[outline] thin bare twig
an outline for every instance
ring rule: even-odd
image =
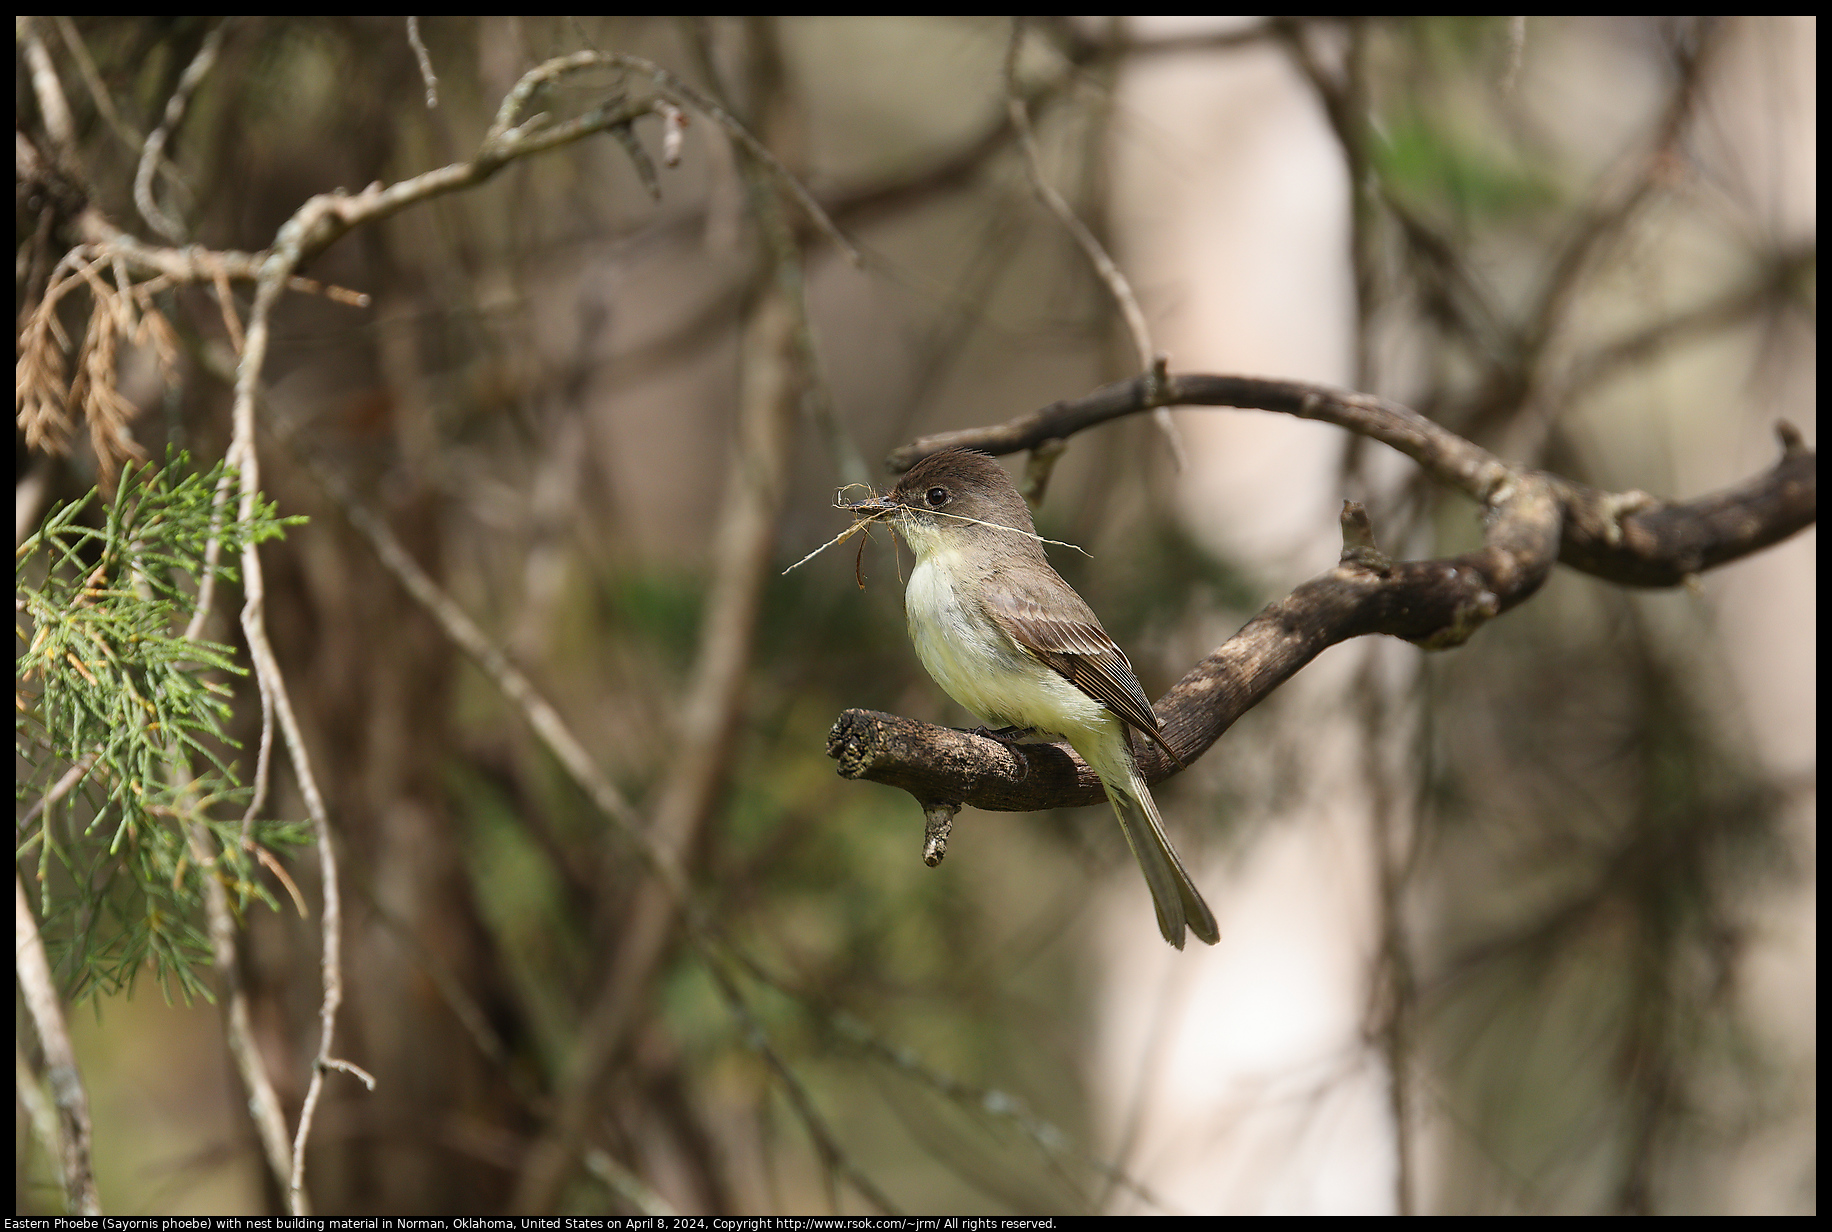
[[[87,1097],[33,910],[24,889],[22,877],[16,872],[16,970],[32,1024],[44,1053],[48,1083],[57,1113],[61,1152],[58,1158],[67,1210],[82,1215],[100,1215],[101,1209],[94,1178],[91,1122]]]
[[[1015,17],[1003,66],[1008,113],[1025,159],[1026,170],[1035,192],[1077,243],[1118,306],[1134,346],[1140,372],[1149,380],[1163,374],[1166,362],[1154,346],[1146,319],[1127,279],[1092,232],[1045,177],[1026,104],[1016,81],[1016,66],[1024,29],[1023,17]],[[1185,452],[1167,407],[1158,406],[1153,417],[1169,444],[1180,471],[1185,466]]]
[[[1026,105],[1016,82],[1016,62],[1023,36],[1023,18],[1016,18],[1003,66],[1008,112],[1025,158],[1025,165],[1034,190],[1082,250],[1119,307],[1135,349],[1140,371],[1150,373],[1157,357],[1147,322],[1126,278],[1098,240],[1045,177]]]
[[[253,823],[258,814],[264,810],[270,783],[274,725],[273,697],[265,683],[257,680],[257,688],[261,701],[261,722],[258,740],[256,768],[249,800],[242,819],[241,838],[246,842],[251,838]]]
[[[145,138],[121,117],[80,34],[71,18],[60,14],[53,19],[99,114],[119,140],[130,149],[139,149]]]
[[[596,66],[621,67],[647,76],[658,90],[677,104],[684,104],[710,117],[736,139],[740,146],[761,162],[802,207],[818,228],[829,238],[855,268],[863,267],[863,258],[805,186],[727,108],[654,62],[629,54],[586,50],[555,58],[525,73],[505,98],[483,141],[486,151],[506,138],[531,139],[523,130],[539,124],[539,115],[519,127],[514,123],[536,89],[562,74]],[[652,104],[643,104],[641,111],[655,110]]]
[[[1621,187],[1605,187],[1590,209],[1573,211],[1578,222],[1555,255],[1524,330],[1523,349],[1529,356],[1540,356],[1558,328],[1570,320],[1566,308],[1581,285],[1582,275],[1625,233],[1630,222],[1668,180],[1671,163],[1705,93],[1706,72],[1724,40],[1722,19],[1698,16],[1684,37],[1674,39],[1675,82],[1648,144],[1628,157],[1615,178],[1627,179]]]
[[[22,17],[24,53],[34,93],[47,134],[56,147],[52,155],[61,163],[72,164],[75,156],[75,134],[74,123],[66,97],[38,28],[37,19]]]
[[[382,564],[442,627],[448,637],[476,663],[527,720],[532,730],[608,820],[612,821],[662,882],[683,899],[688,892],[688,880],[674,856],[654,842],[646,825],[620,791],[603,773],[560,715],[532,683],[454,600],[419,566],[382,519],[366,507],[342,477],[295,444],[296,454],[339,506],[352,525],[368,541]]]
[[[927,1064],[910,1051],[883,1040],[852,1015],[841,1012],[833,1016],[832,1023],[844,1039],[865,1053],[973,1114],[992,1117],[1015,1126],[1047,1160],[1067,1160],[1098,1175],[1116,1189],[1125,1190],[1149,1206],[1170,1213],[1177,1213],[1164,1199],[1115,1162],[1072,1147],[1069,1137],[1057,1125],[1036,1115],[1020,1099],[1004,1090],[973,1085]]]
[[[1786,248],[1758,267],[1751,278],[1741,285],[1727,287],[1707,300],[1648,323],[1574,358],[1557,381],[1553,403],[1569,406],[1631,364],[1641,363],[1683,342],[1706,338],[1741,325],[1799,292],[1803,279],[1810,276],[1816,264],[1816,243]]]
[[[161,122],[147,137],[135,176],[133,193],[136,206],[150,227],[168,241],[178,245],[185,240],[184,228],[159,206],[153,195],[153,178],[162,159],[164,149],[182,120],[191,97],[214,66],[224,36],[232,19],[223,19],[207,34],[194,58],[186,67],[166,104]]]
[[[374,1078],[331,1053],[337,1014],[342,1002],[341,899],[336,852],[326,806],[284,678],[266,632],[264,575],[257,548],[251,544],[242,551],[241,564],[245,599],[241,624],[260,685],[272,701],[313,830],[321,867],[322,888],[320,1041],[292,1146],[286,1186],[289,1212],[301,1216],[311,1213],[304,1188],[304,1160],[326,1072],[333,1069],[354,1073],[373,1089]],[[237,366],[232,437],[226,457],[237,472],[239,491],[238,520],[251,521],[259,488],[259,461],[255,443],[255,395],[269,340],[271,314],[299,257],[283,243],[289,228],[283,227],[281,248],[265,262],[250,315],[245,348]]]
[[[214,283],[220,275],[238,282],[253,282],[259,277],[267,254],[218,249],[204,250],[194,246],[166,247],[151,245],[117,227],[94,208],[89,208],[77,219],[76,228],[87,244],[110,258],[121,257],[136,267],[178,283]],[[368,294],[294,275],[288,278],[288,288],[297,292],[322,295],[346,306],[367,307],[370,301]]]
[[[858,1165],[819,1111],[805,1085],[770,1043],[768,1036],[728,974],[719,963],[708,961],[706,967],[728,1008],[743,1029],[747,1043],[764,1061],[781,1084],[806,1129],[827,1172],[839,1174],[862,1195],[886,1215],[899,1215],[903,1212]],[[835,1214],[839,1214],[837,1196],[830,1181],[827,1198]]]
[[[1378,1042],[1386,1067],[1388,1113],[1395,1145],[1395,1166],[1392,1180],[1396,1211],[1404,1216],[1416,1213],[1417,1149],[1413,1109],[1417,1069],[1414,1036],[1418,1006],[1414,960],[1404,912],[1418,849],[1417,828],[1409,823],[1416,813],[1398,799],[1401,790],[1381,735],[1393,731],[1395,698],[1390,697],[1375,655],[1364,655],[1351,689],[1364,733],[1361,782],[1368,805],[1376,870],[1379,949],[1367,991],[1366,1036]],[[1344,517],[1345,549],[1378,554],[1364,510],[1355,505],[1352,517]],[[1365,547],[1358,542],[1360,531],[1367,531]]]
[[[33,803],[16,823],[16,830],[21,832],[33,823],[39,814],[59,801],[85,777],[99,755],[97,751],[93,750],[80,756],[51,789]]]
[[[331,1055],[337,1013],[342,1001],[341,900],[336,854],[326,805],[281,671],[266,632],[264,575],[257,547],[251,543],[241,552],[242,580],[245,598],[241,623],[257,678],[272,701],[313,829],[321,867],[323,895],[321,974],[320,1041],[292,1147],[287,1187],[289,1211],[296,1216],[310,1214],[304,1187],[305,1150],[327,1069],[348,1067]],[[238,520],[251,521],[259,488],[259,460],[256,445],[255,396],[269,341],[271,315],[300,257],[298,245],[286,241],[299,233],[291,221],[281,229],[278,249],[263,262],[236,377],[231,442],[225,456],[237,473],[239,495]]]
[[[1521,323],[1506,332],[1501,351],[1504,366],[1497,368],[1473,413],[1459,418],[1462,429],[1478,436],[1492,431],[1496,420],[1515,413],[1533,403],[1551,401],[1541,396],[1547,362],[1561,330],[1570,323],[1569,306],[1603,256],[1627,234],[1630,224],[1658,197],[1683,153],[1683,138],[1705,96],[1707,73],[1725,39],[1722,19],[1699,16],[1675,43],[1673,84],[1660,115],[1645,143],[1625,155],[1599,184],[1590,203],[1568,211],[1573,221],[1550,254],[1546,274],[1520,317]]]
[[[288,1140],[285,1115],[254,1032],[249,999],[237,955],[237,923],[229,903],[227,889],[219,877],[207,874],[203,879],[212,958],[223,993],[226,1042],[248,1098],[248,1108],[269,1169],[277,1184],[284,1186],[292,1173],[292,1155]],[[186,824],[187,841],[194,861],[207,868],[214,859],[207,830],[199,821]]]
[[[770,170],[779,183],[793,196],[816,225],[855,268],[863,268],[864,259],[796,175],[788,171],[770,149],[722,106],[659,66],[632,56],[618,55],[618,59],[649,73],[657,86],[711,117],[735,137],[747,152]]]
[[[428,111],[438,107],[437,79],[432,66],[429,54],[420,34],[418,17],[411,15],[406,18],[408,39],[413,50],[425,88],[425,101]]]
[[[1365,391],[1378,388],[1370,324],[1378,305],[1379,258],[1375,225],[1379,180],[1371,173],[1368,149],[1369,113],[1366,78],[1367,18],[1347,18],[1347,40],[1339,73],[1330,71],[1317,57],[1308,39],[1308,23],[1299,18],[1276,18],[1271,24],[1286,46],[1289,54],[1316,93],[1343,155],[1350,193],[1350,251],[1356,309],[1354,387]]]
[[[225,518],[228,495],[235,486],[236,478],[233,469],[225,469],[219,479],[212,497],[213,508],[210,534],[206,541],[196,605],[184,635],[187,640],[195,641],[202,637],[212,610],[221,553],[221,529]]]

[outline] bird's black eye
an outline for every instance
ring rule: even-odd
[[[925,495],[927,502],[931,507],[938,508],[946,504],[949,498],[949,494],[946,488],[938,486],[928,489]]]

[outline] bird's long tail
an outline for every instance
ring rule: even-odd
[[[1183,949],[1186,928],[1208,944],[1214,945],[1220,937],[1216,920],[1191,879],[1165,833],[1158,809],[1135,766],[1124,784],[1103,778],[1103,784],[1150,890],[1162,935],[1174,948]]]

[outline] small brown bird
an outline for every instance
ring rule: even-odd
[[[1176,758],[1128,660],[1081,597],[1052,569],[1037,539],[1028,507],[1001,466],[984,453],[951,449],[931,456],[914,466],[888,495],[852,506],[854,510],[893,522],[917,559],[906,589],[906,613],[912,641],[926,670],[949,696],[987,725],[1019,728],[1065,739],[1099,777],[1152,894],[1161,933],[1171,945],[1183,948],[1186,928],[1210,945],[1218,941],[1218,926],[1164,832],[1162,820],[1134,759],[1128,728],[1142,732]]]

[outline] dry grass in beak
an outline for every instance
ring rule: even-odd
[[[874,496],[871,500],[847,504],[840,501],[839,496],[846,489],[841,489],[836,495],[833,507],[851,512],[855,515],[855,521],[832,539],[821,545],[782,571],[782,576],[792,571],[826,550],[843,542],[874,522],[882,520],[895,512],[894,507],[884,506],[881,497]],[[859,560],[854,567],[857,577],[862,565],[863,543],[861,543]],[[859,576],[859,586],[863,588],[862,576]]]
[[[840,500],[840,496],[846,489],[837,490],[833,507],[853,513],[855,521],[840,533],[783,570],[782,576],[792,571],[826,550],[843,542],[871,524],[894,516],[903,511],[901,507],[887,503],[887,496],[874,494],[869,500],[847,503]],[[1091,555],[1078,545],[1050,539],[956,514],[930,510],[940,516],[984,526],[1007,533],[1023,535],[1040,543],[1066,547],[1087,556]],[[860,588],[864,588],[862,573],[863,541],[855,565],[855,577]]]

